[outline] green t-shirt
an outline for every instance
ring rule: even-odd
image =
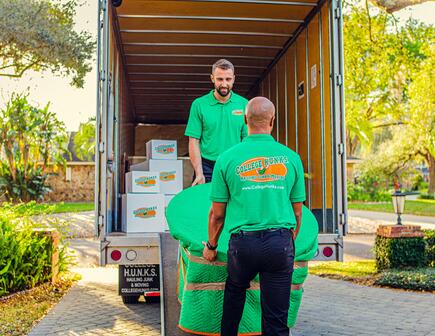
[[[229,100],[223,103],[214,98],[213,90],[208,94],[194,100],[191,107],[187,126],[185,132],[186,136],[192,137],[200,140],[200,146],[201,156],[209,160],[215,161],[220,154],[236,144],[240,143],[243,138],[247,136],[247,128],[244,122],[244,111],[248,101],[244,98],[232,92]]]
[[[290,203],[301,202],[305,201],[305,190],[303,166],[299,155],[287,147],[275,141],[271,135],[265,134],[254,134],[247,137],[239,144],[220,155],[216,163],[212,178],[211,200],[215,202],[227,202],[225,225],[231,234],[242,230],[255,231],[273,228],[295,228],[296,220]]]

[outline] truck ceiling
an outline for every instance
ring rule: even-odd
[[[259,83],[287,49],[324,1],[309,0],[295,1],[278,0],[274,1],[234,0],[123,0],[121,6],[114,9],[113,16],[116,36],[122,55],[130,99],[137,122],[148,123],[163,123],[168,122],[183,123],[187,121],[191,101],[213,89],[210,79],[211,66],[218,58],[226,58],[235,64],[236,82],[233,90],[246,97],[256,94]]]

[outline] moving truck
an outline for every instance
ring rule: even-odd
[[[162,270],[161,235],[157,233],[129,235],[122,231],[122,196],[125,192],[125,174],[131,165],[145,161],[146,155],[145,143],[152,139],[164,139],[177,140],[179,160],[183,160],[184,174],[184,189],[190,185],[193,173],[188,157],[188,139],[183,135],[192,100],[210,91],[213,87],[210,81],[211,66],[218,59],[225,58],[234,63],[236,71],[235,91],[248,98],[260,95],[267,97],[276,105],[277,113],[273,135],[276,140],[296,151],[301,156],[306,174],[307,205],[317,218],[319,226],[319,243],[318,260],[343,260],[343,236],[346,232],[347,212],[345,174],[345,135],[344,124],[342,20],[340,0],[100,0],[98,18],[98,61],[96,191],[95,204],[97,233],[101,241],[101,264],[120,264],[120,293],[126,302],[136,300],[140,292],[130,288],[127,276],[145,275],[149,284],[145,291],[157,296],[163,278],[158,276]]]

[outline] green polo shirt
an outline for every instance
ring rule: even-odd
[[[212,178],[211,201],[227,203],[225,225],[231,234],[242,230],[255,231],[273,228],[293,228],[297,225],[294,213],[290,203],[301,202],[305,201],[305,190],[303,166],[299,155],[287,147],[275,141],[271,135],[263,134],[254,134],[247,137],[239,144],[220,155],[216,163]]]
[[[215,161],[220,154],[236,144],[240,143],[243,138],[247,136],[247,128],[244,122],[244,111],[248,101],[244,98],[232,92],[230,98],[224,103],[217,100],[214,95],[214,89],[208,94],[194,100],[191,107],[187,126],[185,132],[186,136],[192,137],[200,140],[200,146],[201,156],[209,160]]]

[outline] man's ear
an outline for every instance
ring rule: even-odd
[[[273,116],[270,122],[270,125],[269,125],[272,129],[274,125],[275,116]]]
[[[214,77],[212,73],[210,76],[210,78],[212,83],[215,83]]]

